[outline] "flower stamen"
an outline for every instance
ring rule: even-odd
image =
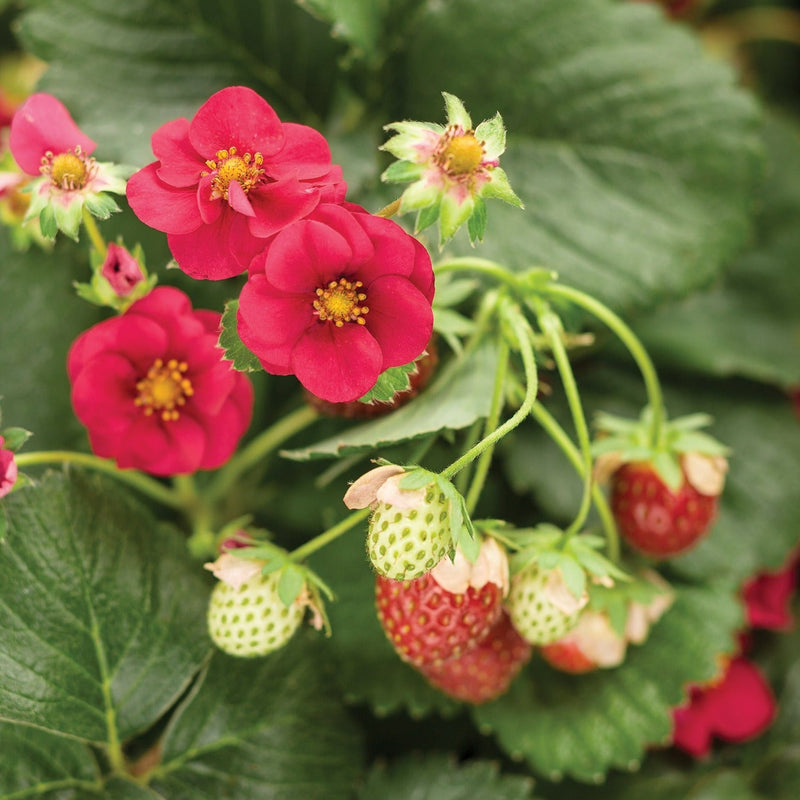
[[[445,172],[450,176],[457,179],[472,175],[482,164],[485,154],[484,143],[477,139],[472,130],[465,131],[459,126],[452,125],[448,128],[443,135],[434,157],[434,162]]]
[[[165,363],[162,358],[157,358],[149,369],[145,378],[137,382],[136,387],[138,394],[134,401],[135,405],[142,408],[147,417],[158,411],[162,419],[167,422],[177,420],[180,415],[177,408],[186,405],[186,398],[192,396],[194,392],[191,382],[185,375],[188,369],[188,363],[171,359]]]
[[[80,146],[76,146],[73,150],[55,155],[52,151],[47,151],[41,160],[40,172],[49,178],[53,186],[64,191],[74,191],[82,189],[93,178],[97,171],[95,159],[84,155]]]
[[[344,278],[329,282],[325,288],[316,288],[316,298],[313,302],[314,312],[321,322],[331,320],[336,327],[341,327],[347,322],[354,322],[360,325],[366,324],[364,317],[368,312],[370,308],[361,304],[367,297],[366,293],[359,291],[363,286],[362,281],[350,281]]]
[[[264,174],[262,154],[257,152],[253,155],[247,152],[239,156],[236,146],[217,151],[215,159],[210,159],[205,162],[209,169],[213,173],[211,199],[228,199],[228,188],[233,180],[238,182],[246,194],[261,181]],[[207,176],[209,172],[203,171],[200,176]]]

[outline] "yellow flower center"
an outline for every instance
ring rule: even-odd
[[[185,375],[189,364],[172,359],[166,362],[159,358],[151,366],[145,378],[136,383],[138,395],[134,401],[135,405],[142,407],[145,415],[150,416],[157,411],[165,422],[179,419],[178,407],[185,405],[187,397],[191,397],[194,392],[191,382]]]
[[[468,175],[474,172],[480,165],[484,157],[484,148],[483,143],[476,139],[471,130],[458,135],[453,131],[445,134],[444,146],[440,150],[437,157],[437,162],[446,172],[454,176]]]
[[[213,178],[211,199],[228,198],[228,188],[232,181],[238,182],[246,194],[260,181],[264,171],[262,167],[264,157],[259,153],[238,155],[235,146],[225,150],[217,151],[216,158],[207,160],[206,164],[212,172],[216,173]],[[202,172],[203,177],[209,172]]]
[[[331,281],[326,287],[316,289],[316,298],[313,302],[314,312],[321,321],[331,320],[337,327],[341,327],[347,322],[355,322],[361,325],[366,323],[364,317],[369,311],[368,307],[360,304],[367,298],[366,293],[358,291],[364,286],[361,281],[349,281],[343,277],[337,281]]]
[[[69,151],[55,155],[50,150],[42,157],[40,169],[41,173],[49,177],[53,186],[66,191],[73,191],[82,189],[88,182],[96,170],[95,160],[84,155],[78,145],[73,151]]]

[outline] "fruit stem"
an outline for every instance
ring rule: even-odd
[[[510,348],[506,339],[502,338],[499,345],[498,361],[490,409],[484,428],[484,435],[487,436],[498,427],[503,406],[506,377],[510,355]],[[472,515],[480,497],[492,460],[495,445],[493,443],[483,451],[476,462],[475,472],[465,500],[467,512]]]
[[[593,481],[592,466],[591,440],[579,393],[566,349],[563,342],[563,326],[561,320],[545,303],[537,299],[532,303],[540,326],[547,339],[563,384],[578,439],[582,456],[582,471],[584,486],[581,503],[575,519],[566,531],[567,539],[579,532],[585,522],[591,507]]]
[[[546,294],[566,299],[583,308],[607,325],[625,345],[637,364],[644,380],[649,405],[652,415],[650,434],[650,446],[657,451],[661,448],[664,431],[664,408],[662,391],[654,365],[642,343],[626,323],[606,306],[590,296],[574,288],[556,284],[550,284],[540,290]]]
[[[351,529],[370,514],[372,509],[368,507],[354,512],[343,520],[297,548],[288,555],[293,562],[302,562],[312,554]]]
[[[448,480],[470,463],[521,423],[529,414],[538,393],[538,377],[533,348],[531,343],[532,331],[520,309],[516,304],[507,301],[499,305],[499,310],[513,335],[520,350],[525,373],[526,391],[523,403],[513,416],[471,448],[439,474]]]
[[[245,471],[260,461],[291,437],[315,421],[319,414],[312,408],[305,405],[286,416],[259,434],[244,448],[235,455],[231,459],[217,474],[205,492],[205,496],[209,505],[226,494]]]
[[[94,218],[84,204],[82,214],[83,224],[90,239],[94,247],[100,255],[102,260],[105,260],[107,253],[107,245],[99,230]]]
[[[537,402],[533,405],[532,415],[567,457],[580,475],[584,477],[585,464],[581,453],[571,440],[564,430],[541,403]],[[615,522],[605,496],[598,484],[593,481],[592,490],[592,499],[599,515],[606,535],[608,557],[613,562],[618,562],[620,553],[619,536]]]
[[[183,501],[177,492],[154,479],[136,470],[120,469],[112,460],[100,458],[90,454],[68,451],[41,451],[14,454],[18,467],[57,463],[79,465],[111,476],[120,481],[137,489],[144,494],[166,506],[176,509],[183,509]]]

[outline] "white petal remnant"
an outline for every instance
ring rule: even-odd
[[[210,570],[217,579],[237,590],[250,579],[260,574],[262,568],[266,561],[245,559],[229,553],[223,553],[216,561],[204,564],[204,568]]]
[[[390,477],[399,475],[404,473],[404,469],[396,465],[383,465],[373,469],[358,478],[348,489],[344,497],[344,503],[350,509],[358,509],[365,508],[376,502],[378,490]]]
[[[441,587],[453,594],[464,594],[470,586],[478,590],[488,583],[493,583],[501,589],[501,596],[506,596],[509,588],[509,568],[507,555],[504,549],[493,538],[487,538],[481,545],[478,557],[473,565],[458,548],[453,559],[443,558],[431,572],[433,578]]]
[[[727,459],[719,455],[706,455],[698,453],[685,453],[681,459],[681,464],[689,484],[697,491],[704,495],[714,497],[718,496],[722,493],[728,468]]]

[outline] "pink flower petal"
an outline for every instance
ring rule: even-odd
[[[406,364],[416,359],[425,349],[432,333],[433,315],[430,304],[420,291],[405,278],[394,275],[387,275],[376,280],[368,286],[366,303],[369,309],[365,317],[366,327],[379,343],[383,354],[382,371],[390,367]]]
[[[175,188],[158,179],[158,163],[149,165],[131,176],[127,183],[126,194],[128,202],[137,217],[150,227],[169,234],[186,234],[198,228],[202,223],[194,188]]]
[[[794,622],[791,610],[791,600],[797,586],[797,561],[793,559],[785,569],[774,572],[763,572],[746,583],[743,590],[749,627],[781,631],[791,630]]]
[[[352,251],[351,264],[362,264],[370,260],[374,253],[374,247],[371,239],[360,222],[360,217],[349,212],[341,206],[328,203],[319,205],[314,211],[310,218],[323,223],[345,238]]]
[[[251,244],[251,237],[244,241],[241,236],[235,236],[237,214],[223,207],[223,213],[214,224],[201,226],[193,232],[183,235],[169,234],[168,239],[169,247],[181,269],[193,278],[200,279],[219,280],[234,277],[242,272],[245,268],[236,258],[233,247],[243,245],[242,249],[254,249]]]
[[[250,424],[253,401],[253,393],[252,384],[240,373],[235,373],[237,387],[231,395],[233,402],[226,402],[217,413],[209,426],[209,435],[206,440],[206,446],[199,467],[206,470],[219,468],[229,460],[234,452],[229,442],[237,441],[243,436]]]
[[[291,353],[294,344],[315,321],[307,295],[287,295],[276,292],[263,275],[254,275],[247,282],[241,291],[237,321],[239,335],[246,347],[259,357],[280,368],[281,372],[269,371],[275,374],[287,374],[290,369]]]
[[[196,201],[203,224],[209,225],[215,223],[223,212],[223,199],[220,197],[212,197],[213,187],[213,176],[209,174],[200,178],[197,184],[196,197]]]
[[[249,217],[254,217],[255,213],[246,193],[240,184],[236,181],[231,181],[228,187],[228,205],[235,211]]]
[[[269,166],[270,178],[295,177],[302,181],[322,178],[328,175],[331,170],[331,153],[327,142],[323,135],[311,127],[293,123],[282,123],[285,138],[283,147],[274,157]]]
[[[292,368],[299,381],[313,394],[331,402],[347,402],[358,399],[373,386],[381,370],[382,355],[379,345],[363,326],[347,324],[340,328],[327,324],[319,323],[310,327],[297,343],[292,353]]]
[[[270,105],[254,91],[243,86],[227,87],[212,95],[200,108],[190,124],[189,137],[194,149],[205,158],[213,158],[218,151],[236,147],[239,154],[260,152],[266,159],[280,150],[284,142],[284,134],[280,120]]]
[[[95,142],[83,134],[73,120],[65,106],[53,96],[45,93],[37,93],[30,96],[19,108],[15,114],[10,127],[9,147],[17,163],[23,171],[30,175],[39,176],[42,156],[48,151],[58,154],[73,150],[79,146],[85,155],[90,155],[95,149]]]
[[[279,232],[290,224],[305,217],[312,212],[319,202],[319,192],[312,187],[291,178],[260,185],[251,190],[249,198],[256,215],[248,221],[251,234],[260,238],[268,238]]]
[[[333,280],[337,280],[349,271],[353,251],[344,237],[323,223],[310,220],[303,220],[290,226],[275,237],[271,244],[264,263],[264,270],[270,282],[277,290],[292,293],[305,293],[310,307],[315,297],[315,290],[324,286]]]
[[[184,118],[178,118],[163,125],[154,132],[151,141],[154,154],[160,162],[157,169],[158,178],[173,187],[184,188],[196,185],[202,171],[209,170],[204,161],[191,145],[188,137],[189,121]]]
[[[375,278],[381,275],[392,274],[403,276],[409,276],[414,268],[415,258],[414,240],[395,222],[369,214],[355,215],[373,243],[374,253],[370,260],[359,266],[359,275],[367,286]]]

